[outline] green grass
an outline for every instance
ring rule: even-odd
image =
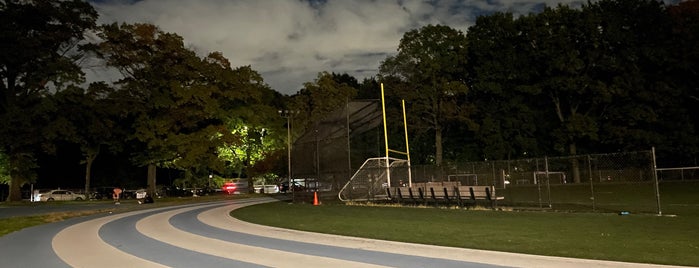
[[[539,199],[543,207],[548,207],[549,199],[554,210],[568,210],[582,212],[593,212],[592,190],[590,184],[566,184],[564,185],[550,185],[550,194],[547,185],[516,185],[496,191],[498,195],[506,197],[502,204],[535,207],[540,206]],[[650,182],[637,183],[595,183],[594,188],[594,212],[607,212],[630,211],[634,213],[657,213],[658,207],[655,191],[655,185]],[[693,215],[699,215],[699,181],[663,182],[659,184],[661,207],[662,214]]]
[[[326,204],[319,206],[276,202],[248,207],[234,211],[232,215],[239,219],[266,225],[317,232],[416,243],[555,256],[648,263],[699,266],[699,216],[662,217],[653,215],[633,215],[620,216],[616,214],[492,211],[403,207],[351,206],[339,204]]]
[[[3,236],[9,233],[26,228],[42,224],[47,223],[44,216],[32,216],[28,217],[20,217],[0,219],[0,236]]]

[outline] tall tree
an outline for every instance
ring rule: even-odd
[[[81,0],[43,0],[31,1],[9,0],[0,2],[0,82],[0,147],[9,156],[11,182],[8,200],[17,201],[21,199],[19,190],[21,185],[34,179],[35,173],[31,170],[36,167],[34,153],[43,141],[42,128],[47,122],[47,115],[50,111],[44,104],[44,97],[53,92],[62,91],[68,84],[79,83],[83,80],[83,74],[77,62],[82,56],[77,44],[83,39],[84,32],[95,27],[97,13],[89,3]]]
[[[660,120],[669,123],[682,126],[679,130],[669,130],[670,134],[675,138],[670,144],[658,149],[662,159],[672,159],[674,165],[691,166],[699,165],[699,142],[696,138],[699,127],[699,116],[691,116],[699,114],[699,80],[694,78],[699,76],[699,29],[699,0],[683,1],[676,5],[667,7],[667,11],[672,23],[672,29],[667,48],[671,53],[671,59],[668,78],[674,88],[679,89],[678,95],[673,96],[682,103],[670,104],[679,113],[671,114],[667,120]],[[687,118],[688,120],[676,120],[676,118]],[[659,163],[659,164],[667,167],[668,163]]]
[[[585,140],[597,140],[599,127],[596,120],[597,112],[601,106],[610,101],[609,89],[594,79],[590,72],[594,63],[588,60],[586,46],[590,37],[585,35],[591,26],[594,30],[597,26],[583,24],[581,11],[560,5],[557,9],[547,8],[543,13],[522,18],[520,24],[528,39],[524,41],[530,44],[525,50],[535,74],[529,82],[540,91],[540,96],[548,101],[547,109],[559,123],[552,131],[556,148],[560,152],[566,151],[572,155],[578,154],[578,142]]]
[[[471,97],[477,108],[475,117],[478,121],[479,128],[476,132],[476,138],[482,150],[483,159],[507,159],[528,154],[535,155],[539,154],[540,145],[536,138],[538,126],[542,126],[538,114],[538,100],[531,97],[539,93],[538,88],[528,85],[531,74],[529,66],[531,62],[525,57],[520,56],[521,51],[530,44],[522,41],[522,35],[516,21],[511,13],[497,13],[486,16],[479,17],[474,26],[470,27],[467,35],[469,46],[470,83],[472,84]]]
[[[119,151],[126,136],[123,129],[117,126],[118,117],[116,103],[110,98],[111,88],[104,83],[92,83],[85,90],[81,87],[73,86],[56,94],[53,98],[57,110],[62,111],[53,115],[50,122],[47,126],[49,137],[54,140],[60,140],[75,144],[79,146],[84,158],[82,161],[85,165],[85,192],[89,192],[91,187],[92,165],[105,146],[113,152]]]
[[[506,99],[515,101],[503,107],[525,106],[517,111],[533,117],[537,129],[533,132],[513,124],[499,131],[498,137],[509,131],[524,131],[539,137],[537,144],[544,145],[551,139],[553,151],[575,155],[583,151],[591,152],[646,149],[655,144],[663,144],[662,132],[675,128],[674,123],[659,119],[672,114],[674,118],[684,118],[672,104],[677,102],[678,90],[673,89],[667,77],[672,77],[668,54],[669,24],[661,2],[650,0],[607,0],[585,4],[580,10],[561,5],[555,8],[546,8],[542,13],[521,17],[510,23],[511,19],[497,14],[480,20],[469,34],[472,50],[475,94],[480,104],[485,96],[502,102]],[[488,124],[493,122],[493,117],[485,117],[480,135]],[[514,119],[523,114],[515,113],[506,117]],[[579,174],[573,173],[574,181],[579,182]],[[489,109],[501,109],[504,105],[495,105]]]
[[[448,122],[454,121],[473,126],[473,122],[469,117],[472,111],[472,106],[467,102],[466,95],[468,88],[466,84],[467,41],[464,35],[459,31],[447,26],[437,25],[430,25],[405,33],[400,42],[397,55],[389,57],[380,65],[380,75],[385,78],[392,77],[404,84],[397,87],[400,97],[405,99],[411,110],[407,113],[411,118],[411,126],[423,131],[434,131],[434,163],[441,166],[443,159],[443,133]]]
[[[203,59],[196,56],[194,52],[186,48],[182,38],[176,34],[163,32],[154,25],[146,24],[112,24],[103,26],[100,35],[104,41],[97,45],[97,53],[106,60],[107,65],[117,68],[124,76],[118,84],[126,102],[123,107],[132,115],[134,132],[133,140],[142,144],[142,149],[134,156],[134,161],[148,168],[147,179],[149,190],[154,192],[157,166],[177,168],[192,173],[207,168],[222,169],[222,164],[216,153],[218,147],[232,138],[225,126],[230,110],[245,102],[252,94],[244,89],[234,87],[238,79],[250,79],[234,75],[229,62],[219,53],[213,53]]]
[[[596,24],[597,29],[594,33],[594,49],[596,56],[593,60],[589,60],[594,78],[608,88],[611,102],[599,111],[600,141],[601,145],[618,150],[632,150],[647,149],[654,145],[665,148],[668,140],[677,140],[672,134],[675,122],[687,122],[683,115],[673,104],[680,100],[682,94],[670,79],[674,73],[670,47],[672,43],[669,29],[671,29],[669,18],[665,12],[663,2],[648,0],[638,1],[620,0],[618,1],[602,1],[583,6],[583,14]]]
[[[269,166],[269,163],[264,161],[266,157],[275,156],[283,147],[286,131],[281,128],[279,123],[281,119],[277,113],[278,107],[281,107],[281,95],[270,88],[263,80],[261,75],[248,66],[244,66],[235,69],[227,75],[234,79],[225,87],[233,89],[229,92],[239,95],[225,105],[229,115],[226,120],[227,129],[233,138],[228,140],[218,148],[219,156],[226,164],[227,175],[235,175],[248,178],[248,188],[251,193],[254,189],[252,177],[268,172],[259,165]]]

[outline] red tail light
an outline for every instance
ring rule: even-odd
[[[236,187],[234,183],[227,183],[223,185],[222,190],[225,192],[231,192],[235,191]]]

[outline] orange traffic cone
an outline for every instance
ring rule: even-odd
[[[314,192],[314,196],[313,205],[315,206],[319,205],[318,197],[317,192]]]

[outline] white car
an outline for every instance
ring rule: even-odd
[[[255,193],[279,193],[280,191],[279,186],[277,185],[254,185],[254,189]]]
[[[40,192],[34,196],[34,201],[70,201],[75,200],[77,201],[86,200],[86,196],[84,194],[80,194],[67,190],[49,190],[51,191]]]

